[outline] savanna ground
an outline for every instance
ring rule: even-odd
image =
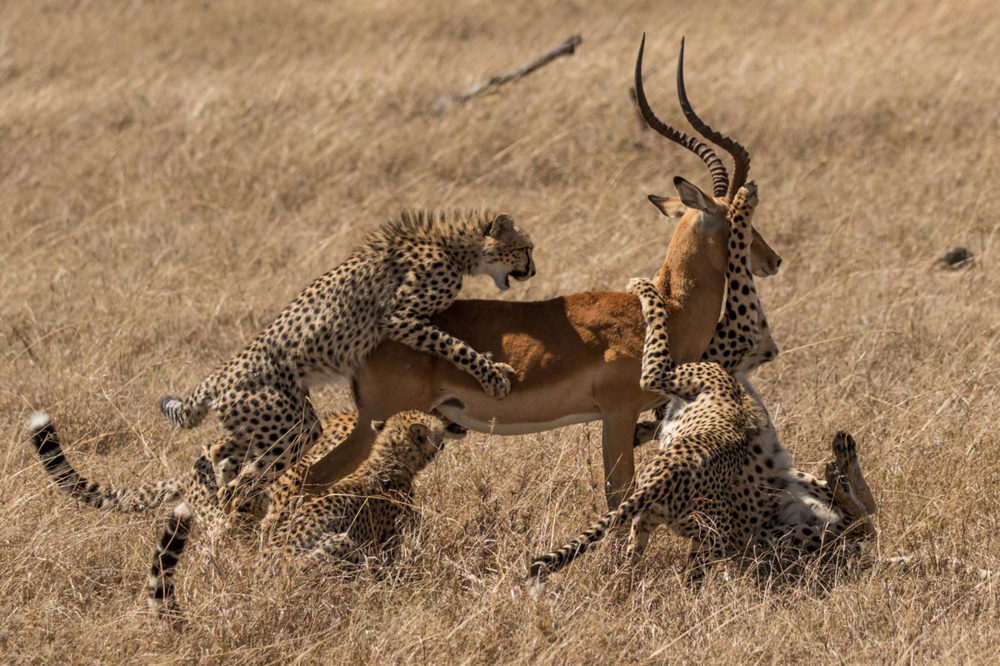
[[[87,512],[51,487],[24,440],[24,421],[38,407],[52,412],[76,464],[95,478],[125,484],[181,472],[216,426],[178,433],[157,412],[162,393],[185,390],[243,344],[307,282],[340,261],[362,234],[404,206],[488,205],[513,212],[534,234],[539,275],[502,297],[537,299],[588,289],[617,288],[658,268],[673,227],[644,200],[648,193],[670,194],[675,173],[709,185],[698,159],[641,127],[628,93],[639,37],[647,31],[648,94],[662,118],[679,123],[672,76],[680,36],[688,36],[688,91],[703,116],[749,145],[762,202],[754,222],[786,259],[779,276],[759,283],[782,354],[756,381],[800,467],[819,470],[835,429],[852,430],[881,508],[878,553],[922,552],[958,557],[980,567],[1000,569],[1000,297],[1000,212],[998,208],[1000,11],[995,2],[911,3],[703,3],[388,3],[9,1],[0,12],[0,662],[452,663],[994,662],[1000,642],[1000,594],[995,586],[936,570],[871,569],[784,588],[714,575],[699,595],[687,590],[678,576],[686,545],[661,531],[634,573],[605,546],[530,595],[523,586],[528,556],[565,540],[604,509],[597,423],[512,439],[475,435],[447,449],[418,483],[426,519],[396,566],[382,575],[249,580],[254,543],[224,543],[215,558],[195,547],[178,577],[188,628],[178,632],[147,617],[142,586],[161,518]],[[435,116],[432,103],[538,54],[575,32],[585,39],[579,51],[501,92]],[[967,246],[978,256],[974,268],[951,273],[930,268],[931,257],[953,243]],[[350,405],[341,388],[317,394],[324,410]],[[490,282],[470,279],[467,296],[498,297]]]

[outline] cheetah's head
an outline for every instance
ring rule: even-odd
[[[524,281],[534,276],[536,271],[532,256],[533,244],[526,232],[518,227],[511,216],[502,213],[496,215],[485,231],[480,261],[479,265],[473,270],[472,275],[487,274],[492,277],[498,289],[502,291],[509,289],[511,277],[519,281]]]
[[[679,197],[663,197],[649,194],[648,198],[664,216],[675,218],[681,218],[691,213],[687,220],[698,232],[711,240],[712,245],[726,251],[729,228],[727,218],[729,203],[723,198],[713,197],[689,181],[681,177],[675,177],[674,181]],[[783,259],[768,243],[755,227],[751,227],[753,235],[750,250],[750,268],[756,277],[767,277],[777,274]],[[710,256],[714,267],[721,272],[725,270],[728,252]]]
[[[413,410],[399,413],[391,417],[386,421],[373,421],[371,425],[376,434],[376,439],[395,447],[398,455],[406,460],[411,469],[417,471],[429,463],[444,446],[445,439],[459,439],[464,437],[466,433],[465,429],[443,417]]]

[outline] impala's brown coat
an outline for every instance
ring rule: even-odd
[[[495,432],[539,432],[570,423],[602,419],[604,464],[609,502],[613,507],[621,500],[634,475],[633,439],[639,414],[664,402],[663,396],[639,388],[645,326],[637,298],[624,292],[582,292],[541,302],[458,301],[431,321],[478,349],[491,349],[495,360],[511,365],[517,371],[510,394],[502,401],[488,399],[472,379],[449,364],[396,343],[381,343],[355,378],[360,424],[383,419],[404,410],[430,411],[452,400],[462,403],[459,411],[441,411],[464,427],[482,431],[493,427]],[[728,260],[726,210],[721,204],[713,216],[692,208],[681,218],[656,281],[667,303],[672,349],[679,364],[699,360],[708,347],[718,321],[725,289],[725,267]],[[312,482],[322,487],[350,473],[368,456],[373,439],[369,428],[358,428],[343,444],[313,467]],[[755,272],[766,275],[776,273],[780,258],[756,234],[750,255]],[[762,346],[774,347],[768,335]]]

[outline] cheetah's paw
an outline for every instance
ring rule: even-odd
[[[487,395],[498,399],[502,399],[508,395],[511,389],[511,382],[510,377],[515,376],[515,371],[513,367],[505,363],[495,362],[490,361],[490,365],[485,376],[480,380],[483,388]]]
[[[626,289],[627,293],[638,296],[652,292],[656,293],[656,288],[652,281],[646,278],[634,277],[629,282]]]

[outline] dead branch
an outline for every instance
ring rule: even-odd
[[[576,49],[582,42],[582,36],[574,35],[541,56],[509,72],[493,76],[487,81],[474,87],[465,93],[438,99],[433,106],[438,114],[450,105],[464,103],[477,96],[491,92],[504,85],[524,77],[560,57],[574,54]]]

